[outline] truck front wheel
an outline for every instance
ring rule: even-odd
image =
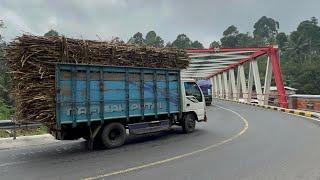
[[[182,121],[182,128],[184,133],[190,133],[194,131],[195,129],[196,120],[193,114],[189,114],[185,115]]]
[[[101,138],[103,146],[109,149],[118,147],[124,144],[126,136],[126,131],[124,127],[121,123],[114,122],[114,123],[107,124],[104,128],[101,134]]]

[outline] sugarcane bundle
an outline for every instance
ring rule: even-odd
[[[8,47],[6,51],[6,55],[12,79],[12,96],[15,99],[17,119],[26,122],[40,122],[48,124],[55,124],[55,63],[64,63],[87,64],[125,66],[146,67],[169,68],[183,69],[188,66],[189,62],[188,56],[184,50],[162,48],[158,48],[113,42],[106,42],[86,40],[74,39],[62,37],[48,37],[27,35],[23,35],[14,40]]]

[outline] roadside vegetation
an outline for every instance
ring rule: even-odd
[[[6,44],[3,40],[2,36],[1,35],[1,29],[2,31],[4,27],[5,29],[4,23],[1,19],[0,22],[0,120],[6,119],[10,119],[10,117],[13,113],[12,102],[10,97],[9,96],[10,79],[9,77],[8,70],[4,56],[4,50],[6,46]]]

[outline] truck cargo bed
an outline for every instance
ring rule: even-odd
[[[70,64],[56,64],[56,106],[57,124],[58,128],[62,124],[72,124],[74,128],[78,123],[85,122],[89,123],[93,121],[106,121],[112,119],[124,118],[129,122],[131,117],[141,117],[142,120],[145,116],[155,116],[166,114],[178,113],[181,112],[180,70],[170,69],[144,68],[128,67],[105,66]]]

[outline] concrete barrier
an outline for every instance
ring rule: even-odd
[[[242,102],[231,100],[219,98],[215,98],[213,99],[218,99],[220,100],[233,102],[241,104],[245,104],[250,105],[267,109],[279,111],[292,114],[303,116],[319,120],[320,122],[320,114],[315,112],[301,110],[293,109],[288,109],[280,107],[267,105],[256,104],[250,103]]]

